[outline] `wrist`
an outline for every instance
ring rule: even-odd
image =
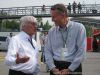
[[[16,59],[15,63],[16,61],[16,64],[18,64],[20,63],[19,59]]]
[[[55,67],[50,70],[53,72],[56,70],[56,67]]]
[[[69,69],[68,70],[69,72],[73,72]]]

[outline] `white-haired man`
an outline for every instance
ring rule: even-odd
[[[39,74],[40,72],[39,66],[37,61],[38,51],[39,53],[38,48],[36,42],[32,37],[36,32],[36,18],[32,16],[24,16],[20,19],[21,23],[20,26],[21,32],[13,37],[12,38],[9,44],[7,55],[6,54],[5,61],[6,64],[9,68],[9,75],[41,75]]]

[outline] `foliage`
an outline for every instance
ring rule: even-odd
[[[42,19],[40,16],[38,19],[37,17],[37,21],[38,27],[41,25]]]
[[[39,28],[43,28],[44,24],[43,26],[43,22],[42,21],[39,27]]]
[[[42,21],[41,24],[39,27],[40,28],[42,28],[42,30],[47,30],[48,31],[51,27],[51,26],[48,21],[47,21],[44,25]]]
[[[87,25],[85,26],[86,30],[87,37],[91,37],[92,35],[92,27],[91,27]]]
[[[19,21],[17,20],[3,20],[2,23],[2,30],[5,31],[19,31]]]
[[[48,30],[52,27],[51,26],[48,21],[44,24],[43,29],[44,30]]]
[[[42,30],[48,30],[52,27],[51,26],[48,21],[44,24],[43,23],[42,18],[37,18],[38,26],[40,28],[42,28]]]
[[[20,30],[19,27],[20,23],[19,25],[19,20],[17,19],[12,19],[8,20],[10,19],[6,19],[1,21],[0,20],[1,23],[0,24],[1,28],[0,26],[1,29],[0,30],[5,31],[19,31]],[[38,27],[41,28],[43,29],[41,30],[49,30],[50,29],[52,25],[49,24],[49,22],[48,20],[45,24],[42,22],[42,18],[37,18]]]

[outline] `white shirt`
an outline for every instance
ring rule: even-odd
[[[23,31],[21,32],[20,33],[13,37],[12,38],[9,45],[7,55],[5,58],[5,62],[6,64],[9,68],[10,69],[16,70],[17,71],[21,71],[25,73],[33,73],[37,67],[38,63],[37,61],[38,51],[39,53],[36,42],[33,38],[32,40],[33,44],[35,48],[36,49],[34,49],[28,40],[29,39],[29,35],[28,35],[24,32]],[[18,53],[20,57],[26,56],[30,57],[29,61],[25,63],[16,64],[15,60],[16,62],[16,54]]]
[[[6,42],[8,46],[9,44],[9,43],[12,37],[8,36],[7,37]]]

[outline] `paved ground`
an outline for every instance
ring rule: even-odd
[[[100,53],[98,53],[88,52],[86,56],[86,60],[84,61],[82,65],[83,65],[83,75],[100,75]],[[6,52],[0,52],[0,75],[8,75],[8,69],[5,65],[4,62],[4,58],[6,54]],[[41,64],[39,60],[39,62],[41,67],[41,75],[48,75],[50,74],[46,72],[45,68],[45,64]],[[38,56],[41,56],[41,52],[40,55]],[[40,57],[39,58],[40,60]]]

